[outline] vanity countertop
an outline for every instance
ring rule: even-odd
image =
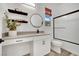
[[[32,37],[39,36],[49,35],[51,34],[45,33],[35,33],[33,34],[22,34],[24,35],[20,34],[19,34],[15,37],[8,37],[10,36],[3,37],[3,40],[15,39],[28,37]]]

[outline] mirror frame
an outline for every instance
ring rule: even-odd
[[[43,23],[43,19],[41,15],[37,13],[33,14],[32,14],[30,18],[30,22],[33,27],[38,28],[42,27]],[[31,19],[33,15],[37,15],[40,16],[42,21],[40,26],[37,26],[33,25],[33,22],[32,24]]]

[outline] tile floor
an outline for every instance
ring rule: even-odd
[[[59,54],[54,51],[52,51],[48,54],[45,56],[71,56],[72,53],[68,52],[67,50],[61,49],[61,54]],[[78,56],[76,55],[74,54],[74,56]]]
[[[51,52],[44,56],[72,56],[72,53],[64,49],[61,49],[61,54],[56,53],[56,52],[51,50]],[[24,56],[30,56],[30,54],[26,55]],[[74,54],[73,54],[73,56],[78,56]]]

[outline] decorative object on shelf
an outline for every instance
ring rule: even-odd
[[[27,16],[29,14],[21,11],[18,11],[15,9],[16,10],[8,9],[9,12],[17,14],[26,15]]]
[[[28,23],[28,21],[22,20],[11,20],[19,23]]]
[[[33,14],[30,18],[30,22],[32,26],[36,28],[40,28],[43,24],[43,19],[41,15],[36,13],[37,14]]]
[[[19,26],[16,22],[15,20],[9,19],[8,20],[8,16],[4,13],[5,15],[5,19],[7,24],[7,28],[9,28],[9,36],[13,37],[17,36],[17,31],[16,30],[17,26]]]

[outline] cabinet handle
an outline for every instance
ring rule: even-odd
[[[24,40],[18,40],[15,42],[20,42]]]
[[[42,44],[45,45],[45,41],[42,41]]]

